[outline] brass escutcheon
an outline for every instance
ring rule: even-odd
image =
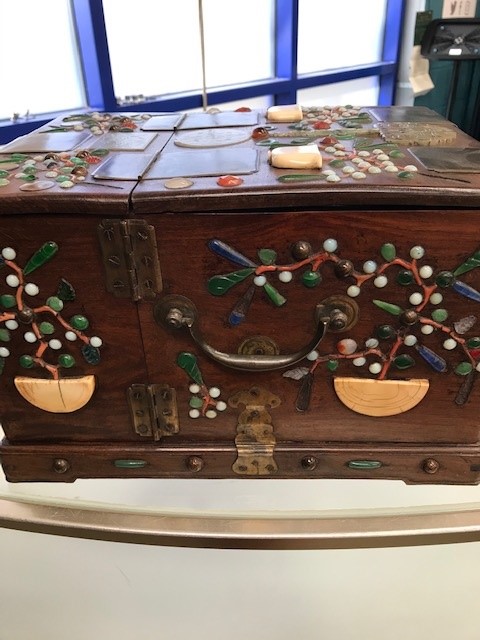
[[[266,336],[253,336],[244,340],[238,347],[238,353],[244,355],[278,355],[280,352],[278,346],[274,340]]]

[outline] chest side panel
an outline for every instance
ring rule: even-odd
[[[281,399],[271,414],[277,440],[290,443],[345,442],[472,444],[478,442],[477,374],[477,326],[479,273],[471,260],[460,275],[454,274],[478,249],[477,217],[474,211],[313,211],[263,214],[201,214],[163,215],[148,221],[155,226],[164,284],[163,294],[151,308],[143,304],[140,309],[150,381],[165,382],[177,389],[180,430],[177,437],[180,442],[200,440],[224,443],[235,436],[241,406],[233,407],[231,397],[256,385]],[[295,354],[308,345],[317,328],[318,306],[356,308],[355,320],[343,331],[330,330],[311,354],[278,370],[264,371],[256,368],[255,356],[266,353]],[[195,306],[194,328],[203,343],[222,354],[251,356],[252,366],[226,366],[194,340],[188,327],[176,328],[174,317],[165,321],[165,311],[181,309],[183,297]],[[209,419],[198,397],[199,375],[207,388],[219,389],[222,412],[215,410],[216,399],[210,404],[217,417]]]

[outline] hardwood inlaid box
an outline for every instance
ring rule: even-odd
[[[148,118],[138,114],[131,121],[101,120],[112,145],[107,149],[92,135],[64,154],[46,149],[40,133],[2,150],[0,161],[8,175],[0,191],[0,241],[3,283],[0,289],[1,422],[5,433],[0,455],[8,481],[66,481],[93,477],[306,478],[389,478],[414,483],[477,483],[480,476],[480,402],[478,382],[480,355],[480,212],[479,143],[426,109],[363,109],[360,114],[344,115],[326,131],[317,128],[319,111],[311,110],[300,123],[276,123],[273,131],[262,113],[234,117],[227,127],[181,129],[174,122],[170,131],[141,131]],[[323,168],[274,169],[268,161],[271,146],[314,143],[320,150]],[[218,177],[236,168],[237,186],[219,186]],[[217,147],[208,146],[204,131],[214,131]],[[53,133],[48,133],[48,145],[62,147]],[[444,162],[440,170],[430,168],[438,158]]]

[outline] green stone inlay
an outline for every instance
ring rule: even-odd
[[[316,286],[321,282],[322,278],[320,273],[313,271],[309,270],[304,272],[302,276],[302,281],[304,285],[309,288],[312,288]]]
[[[291,142],[290,144],[276,140],[268,140],[269,144],[268,145],[270,150],[275,149],[281,147],[287,147],[291,146]],[[263,142],[268,142],[265,140],[263,141],[259,141],[255,144],[260,144]],[[263,145],[261,146],[265,146],[267,145]]]
[[[391,314],[392,315],[397,316],[401,315],[402,311],[402,309],[397,305],[379,300],[373,300],[372,302],[378,307],[383,310]]]
[[[319,173],[315,174],[284,174],[277,177],[277,180],[282,183],[299,182],[311,181],[322,180],[326,180],[326,176]]]
[[[442,271],[437,275],[436,280],[436,284],[441,287],[444,288],[450,287],[454,282],[455,278],[452,272],[446,271]]]
[[[32,166],[28,166],[23,169],[23,173],[27,175],[34,175],[38,170],[36,167]]]
[[[446,309],[440,308],[441,309],[436,309],[432,312],[431,316],[434,321],[438,322],[444,322],[448,317],[448,312]]]
[[[0,178],[7,178],[9,176],[9,172],[5,170],[0,170]]]
[[[397,283],[403,286],[407,286],[411,284],[413,282],[414,278],[413,273],[409,270],[401,270],[397,275]]]
[[[336,160],[331,160],[329,163],[330,166],[336,168],[342,168],[345,166],[345,162],[344,161],[339,159],[334,159]]]
[[[6,178],[0,178],[0,186],[7,186],[11,182]]]
[[[209,279],[207,286],[209,293],[216,296],[220,296],[224,294],[237,284],[241,282],[251,275],[255,270],[255,268],[246,268],[228,274],[215,276]]]
[[[405,157],[405,154],[401,151],[397,149],[394,149],[390,151],[388,155],[393,158],[400,158]]]
[[[70,176],[62,175],[60,175],[55,178],[56,183],[57,182],[65,182],[71,179]]]
[[[17,153],[12,153],[10,157],[11,160],[16,162],[18,161],[22,161],[28,159],[29,156],[27,154]]]
[[[0,341],[3,342],[9,342],[10,340],[10,333],[8,329],[0,329]]]
[[[58,245],[53,241],[49,241],[44,244],[30,259],[25,266],[23,270],[23,274],[26,275],[30,274],[38,268],[42,266],[47,262],[57,253],[58,249]]]
[[[62,278],[59,284],[57,291],[57,296],[63,301],[73,301],[75,298],[75,291],[73,287],[69,282]]]
[[[350,460],[347,465],[350,469],[363,470],[370,470],[377,469],[382,467],[382,462],[373,460]]]
[[[377,326],[376,333],[377,337],[384,340],[388,339],[392,339],[396,334],[396,332],[393,326],[389,325],[382,325],[378,327]]]
[[[277,255],[275,251],[271,249],[260,249],[258,252],[258,256],[263,265],[272,265],[275,263]]]
[[[405,171],[401,171],[397,173],[397,177],[401,179],[409,179],[413,178],[415,174],[413,172]]]
[[[415,361],[410,355],[406,354],[401,354],[394,359],[394,364],[396,368],[400,370],[404,370],[410,368],[415,365]]]
[[[29,355],[22,355],[19,359],[19,360],[21,367],[26,368],[30,368],[34,366],[34,359]]]
[[[381,254],[384,259],[388,262],[389,262],[395,259],[396,255],[396,248],[394,244],[390,243],[386,243],[382,245],[381,250]]]
[[[99,149],[95,149],[90,152],[93,156],[102,157],[103,157],[109,154],[109,150],[104,148],[97,148]]]
[[[81,315],[73,315],[70,320],[70,324],[76,329],[82,331],[88,328],[89,326],[89,321],[85,316]]]
[[[328,360],[326,364],[327,368],[330,372],[332,372],[336,371],[339,365],[338,360]]]
[[[72,355],[68,354],[61,354],[58,359],[58,362],[61,367],[68,368],[75,366],[76,362],[74,357]]]
[[[470,348],[479,348],[480,346],[480,337],[471,337],[467,342],[467,347]]]
[[[147,462],[143,460],[127,459],[117,459],[114,461],[114,465],[116,468],[127,469],[136,469],[143,468],[147,466]]]
[[[202,375],[198,367],[196,357],[192,353],[186,352],[181,352],[177,358],[177,363],[181,368],[185,370],[190,377],[195,382],[200,385],[204,385]]]
[[[280,307],[286,303],[286,299],[277,289],[267,282],[263,286],[264,291],[270,299],[274,304],[275,306]]]
[[[55,329],[54,325],[52,323],[48,322],[44,321],[46,322],[41,322],[39,326],[40,332],[44,335],[50,335],[54,333]]]
[[[63,301],[59,299],[59,298],[55,296],[50,296],[46,301],[47,306],[48,306],[55,311],[60,312],[63,308]]]
[[[193,396],[190,398],[189,405],[190,407],[199,409],[201,408],[203,404],[203,400],[199,397],[197,396]]]
[[[285,146],[278,142],[280,141],[274,139],[268,138],[269,139],[265,139],[257,141],[256,140],[256,145],[261,146],[268,146],[273,148],[276,146]]]
[[[455,369],[455,372],[457,375],[464,376],[468,375],[473,369],[473,367],[471,363],[466,361],[459,363]]]
[[[309,127],[308,123],[302,121],[296,124],[289,125],[288,128],[294,130],[305,130],[309,129]]]
[[[454,276],[458,276],[463,274],[479,266],[480,266],[480,251],[478,251],[473,254],[453,272]]]
[[[72,122],[83,121],[87,119],[89,117],[88,114],[72,114],[67,116],[66,116],[61,120],[64,122]]]
[[[86,344],[81,347],[81,352],[85,360],[90,364],[95,365],[99,364],[100,360],[100,352],[99,348],[94,346],[90,344]]]
[[[16,301],[15,297],[9,294],[4,294],[0,296],[0,305],[5,308],[11,308],[15,306],[16,306]]]

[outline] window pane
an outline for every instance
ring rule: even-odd
[[[379,87],[378,77],[368,77],[362,79],[352,80],[298,91],[297,96],[297,102],[303,106],[322,105],[331,105],[333,106],[351,104],[355,106],[376,106],[378,101]]]
[[[165,94],[201,89],[202,81],[197,4],[196,0],[175,0],[175,2],[159,2],[155,0],[135,0],[135,11],[127,10],[119,10],[119,0],[103,0],[104,10],[115,95],[122,98],[133,95],[152,97]]]
[[[223,0],[203,0],[206,59],[206,80],[209,87],[249,82],[274,77],[274,28],[275,4],[273,0],[243,0],[239,3],[227,3]]]
[[[305,74],[323,70],[354,66],[381,61],[387,0],[370,0],[366,3],[355,0],[345,0],[341,3],[331,2],[320,2],[316,0],[299,0],[298,74]]]
[[[23,117],[28,111],[31,115],[85,107],[85,101],[82,76],[70,10],[70,3],[63,0],[52,0],[48,3],[29,0],[23,2],[3,2],[0,23],[0,84],[1,88],[0,119],[11,118],[15,112]]]
[[[119,99],[134,95],[153,97],[188,91],[199,91],[202,87],[202,73],[199,4],[198,0],[177,0],[173,2],[159,2],[155,0],[135,0],[135,12],[119,10],[118,0],[103,0],[106,25],[115,93]],[[242,0],[241,6],[235,5],[235,19],[223,0],[203,0],[206,71],[206,82],[209,87],[246,82],[273,76],[273,29],[274,21],[273,0]],[[245,44],[255,42],[255,47]]]

